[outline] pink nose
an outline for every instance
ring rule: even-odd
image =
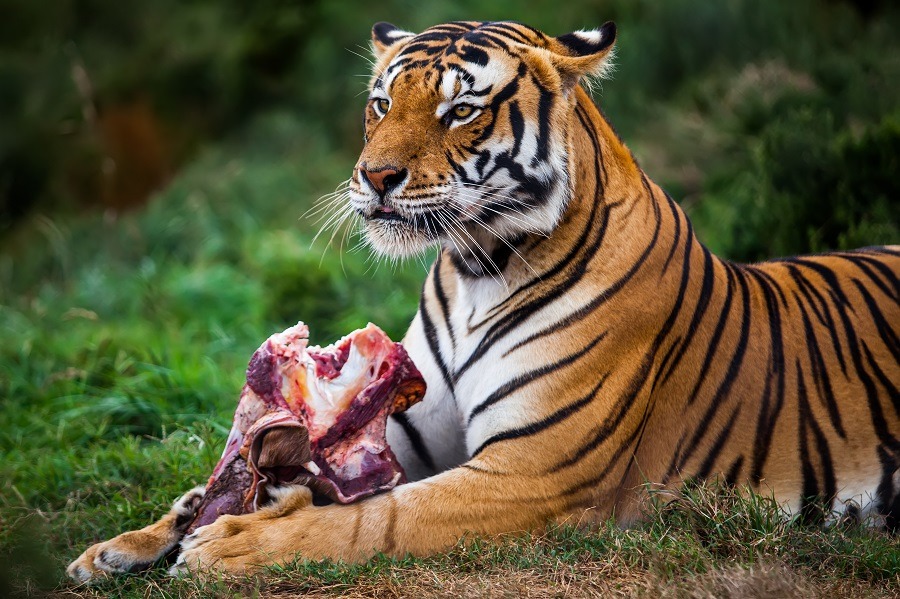
[[[390,191],[401,184],[407,178],[407,170],[390,166],[372,170],[368,170],[364,167],[359,168],[360,175],[365,178],[378,194],[383,197]]]

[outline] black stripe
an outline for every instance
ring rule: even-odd
[[[769,358],[756,429],[756,440],[753,446],[753,456],[749,476],[754,483],[759,484],[763,478],[762,471],[770,451],[776,423],[784,405],[785,395],[785,362],[781,312],[774,290],[780,291],[777,283],[763,274],[759,269],[748,268],[747,272],[753,276],[757,277],[757,281],[766,301],[767,317],[769,324],[770,345]],[[773,377],[775,388],[773,393]],[[778,297],[785,297],[779,293]]]
[[[451,33],[462,32],[469,32],[482,25],[482,23],[470,21],[452,21],[450,22],[444,23],[430,27],[427,31],[439,31]]]
[[[586,489],[593,489],[598,485],[610,474],[612,470],[627,453],[631,450],[631,446],[638,437],[641,427],[635,427],[635,429],[617,448],[612,454],[603,469],[595,476],[569,487],[560,493],[561,496],[568,496],[576,494]]]
[[[716,437],[712,447],[697,471],[698,478],[705,478],[709,476],[717,458],[721,453],[727,441],[730,436],[740,411],[740,404],[737,404],[733,410],[725,426]]]
[[[545,376],[573,363],[593,349],[599,342],[607,336],[608,332],[604,331],[591,342],[578,351],[555,362],[535,369],[517,376],[504,384],[492,393],[481,403],[474,408],[469,415],[468,421],[470,425],[475,417],[499,401],[507,397],[516,391]]]
[[[885,317],[878,304],[863,284],[856,279],[851,279],[862,296],[868,308],[880,337],[884,344],[888,349],[896,362],[900,363],[900,341]]]
[[[795,264],[799,264],[817,273],[828,285],[832,290],[839,303],[849,308],[851,312],[856,313],[843,290],[837,277],[832,269],[824,265],[818,263],[808,258],[789,258],[784,261]]]
[[[687,333],[667,369],[660,368],[660,372],[664,372],[661,378],[660,384],[664,384],[674,372],[690,345],[696,333],[700,329],[699,324],[706,313],[709,305],[715,280],[715,272],[713,256],[705,246],[700,245],[704,256],[703,275],[700,292],[691,321],[687,328]]]
[[[861,338],[862,349],[866,356],[867,362],[878,380],[886,390],[893,406],[895,415],[900,419],[900,395],[896,386],[885,374],[881,369],[871,352],[865,340]]]
[[[472,44],[467,44],[459,47],[457,53],[461,59],[468,63],[483,66],[487,66],[489,62],[489,55],[484,49]]]
[[[805,308],[797,297],[797,302],[804,327],[806,346],[809,350],[813,380],[816,385],[820,398],[824,401],[833,426],[841,438],[846,438],[845,432],[836,399],[833,392],[830,380],[815,333]]]
[[[670,250],[665,261],[661,272],[661,276],[665,274],[677,248],[679,243],[681,232],[681,219],[679,214],[673,209],[675,229],[674,236]],[[674,205],[674,201],[666,192],[665,196],[670,205]],[[690,221],[687,221],[687,225],[689,230],[688,237],[691,237],[690,231],[691,225]],[[638,202],[632,202],[635,204]]]
[[[395,413],[391,415],[402,428],[410,442],[411,446],[419,459],[432,473],[436,473],[437,469],[433,459],[424,442],[420,433],[410,421],[406,413]]]
[[[700,249],[703,254],[703,280],[700,285],[700,291],[691,321],[687,328],[687,333],[679,345],[677,353],[673,354],[672,362],[666,368],[660,367],[660,372],[664,373],[659,381],[660,385],[666,382],[675,371],[675,369],[681,361],[700,327],[700,322],[706,314],[715,281],[714,260],[712,255],[707,248],[701,244]],[[690,231],[689,238],[694,234]],[[671,346],[674,350],[676,344]],[[690,227],[690,221],[687,226]]]
[[[436,56],[443,53],[446,47],[446,44],[436,44],[429,41],[417,41],[414,39],[403,48],[397,56],[411,56],[409,55],[420,53],[430,57]],[[440,36],[442,39],[447,40],[448,36]],[[432,36],[436,38],[439,36]]]
[[[570,417],[592,402],[600,388],[608,377],[608,373],[603,375],[593,389],[582,398],[554,412],[544,419],[518,428],[508,430],[491,436],[476,449],[471,457],[476,457],[487,447],[497,442],[535,435]]]
[[[799,456],[801,465],[802,485],[800,500],[801,500],[800,515],[805,520],[814,522],[821,518],[816,518],[815,508],[816,500],[820,495],[820,490],[815,470],[811,462],[806,430],[809,417],[808,407],[802,397],[798,396],[798,408],[799,412],[798,423]],[[802,378],[802,372],[798,371],[798,393],[804,390]],[[801,368],[797,360],[797,369]]]
[[[682,344],[684,339],[681,335],[677,335],[670,346],[660,363],[657,372],[659,373],[663,373],[669,370],[669,364],[675,355],[675,350],[679,348]],[[661,376],[657,374],[652,385],[654,390],[666,380]]]
[[[882,475],[876,491],[877,505],[878,512],[885,516],[885,525],[888,530],[894,533],[900,531],[900,489],[895,489],[893,483],[894,475],[900,464],[896,458],[883,447],[879,446],[877,450],[882,469]]]
[[[558,472],[580,462],[591,452],[598,447],[615,432],[630,410],[637,396],[648,380],[654,360],[653,354],[647,354],[644,359],[639,369],[633,377],[626,392],[619,396],[612,408],[610,416],[596,427],[592,432],[589,439],[567,457],[559,462],[548,470],[547,474]],[[635,427],[631,439],[637,438],[643,427]]]
[[[851,262],[858,268],[887,296],[895,301],[900,300],[900,282],[895,274],[884,264],[880,261],[866,256],[858,255],[843,255],[842,258]],[[876,269],[888,280],[887,284],[873,271],[871,267]]]
[[[433,277],[434,287],[434,291],[440,305],[444,322],[444,327],[450,337],[451,345],[455,353],[456,341],[454,331],[450,318],[450,312],[448,299],[444,290],[441,278],[441,267],[443,256],[443,251],[435,261]]]
[[[742,303],[741,330],[737,344],[724,376],[715,393],[710,399],[709,407],[701,418],[700,423],[686,449],[685,453],[680,459],[680,469],[684,467],[698,447],[698,443],[705,435],[709,425],[714,419],[717,412],[724,404],[723,400],[729,396],[732,387],[740,371],[746,352],[747,342],[749,338],[751,307],[749,290],[742,269],[735,266],[730,267],[735,269],[736,278],[739,284]],[[688,405],[694,402],[697,396],[689,396]],[[726,262],[726,267],[731,266]]]
[[[875,385],[863,365],[857,337],[849,318],[844,309],[844,305],[839,303],[834,291],[830,291],[835,303],[835,308],[843,326],[844,332],[847,338],[850,355],[858,377],[863,384],[873,426],[880,441],[894,452],[900,450],[900,444],[890,431],[887,425]]]
[[[517,157],[521,150],[521,143],[525,133],[525,120],[520,108],[517,100],[509,101],[508,108],[508,116],[513,137],[514,143],[511,153],[512,157]]]
[[[538,79],[532,76],[533,82],[539,93],[538,110],[538,125],[537,148],[537,154],[534,160],[530,166],[535,168],[539,163],[547,161],[549,150],[549,132],[554,95],[538,81]]]
[[[490,30],[498,30],[502,35],[506,35],[516,42],[531,45],[535,42],[526,36],[513,25],[502,22],[490,22],[485,25],[484,28]]]
[[[810,408],[804,378],[804,374],[798,357],[796,363],[798,382],[798,394],[800,450],[803,473],[803,489],[801,499],[801,515],[805,518],[815,521],[831,511],[831,505],[836,494],[836,484],[833,464],[827,440],[818,425]],[[820,465],[824,488],[820,490],[814,467],[811,464],[806,431],[811,431]]]
[[[454,384],[447,367],[441,355],[437,332],[427,307],[426,294],[423,290],[419,306],[419,313],[421,316],[426,339],[433,358],[435,362],[438,366],[449,392],[454,395],[455,400]]]
[[[730,486],[735,486],[739,482],[738,477],[744,462],[744,456],[740,455],[732,464],[725,475],[724,483]]]
[[[509,41],[499,35],[493,34],[482,28],[465,35],[465,41],[472,44],[490,47],[498,47],[515,57],[517,54],[513,48],[508,42]]]
[[[818,290],[795,266],[788,265],[788,272],[797,284],[798,288],[821,323],[828,332],[843,375],[847,375],[847,366],[840,340],[837,333],[837,327],[828,303]],[[820,302],[821,311],[817,308],[814,297]]]
[[[691,405],[695,399],[701,386],[705,381],[710,369],[719,344],[726,327],[727,320],[729,315],[734,293],[734,277],[731,270],[725,262],[718,262],[724,267],[726,275],[727,281],[725,292],[725,298],[717,321],[702,364],[698,372],[697,379],[694,386],[688,396],[688,405]]]
[[[669,481],[673,475],[680,472],[678,465],[678,458],[680,455],[686,441],[687,431],[683,431],[674,449],[671,453],[670,463],[662,480],[662,485],[668,485]]]
[[[765,271],[761,268],[749,266],[747,268],[751,269],[759,276],[768,281],[770,287],[777,295],[780,300],[781,305],[787,309],[788,303],[787,298],[781,284]]]

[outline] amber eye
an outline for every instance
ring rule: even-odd
[[[470,117],[474,113],[476,109],[472,106],[467,104],[459,104],[454,107],[451,111],[453,118],[461,120]]]
[[[384,116],[390,108],[390,100],[382,98],[375,100],[374,104],[376,113],[380,116]]]

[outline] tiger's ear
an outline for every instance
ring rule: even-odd
[[[551,61],[560,73],[566,92],[574,87],[583,76],[592,77],[604,77],[612,67],[612,61],[613,46],[616,36],[616,25],[612,22],[607,22],[598,29],[569,33],[554,38],[555,43],[551,49]]]
[[[402,30],[392,24],[385,22],[378,22],[373,26],[371,34],[373,52],[377,61],[382,58],[385,52],[397,43],[407,40],[415,35],[414,33]]]

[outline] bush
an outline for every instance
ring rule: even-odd
[[[834,115],[829,110],[806,105],[782,113],[763,128],[756,146],[749,173],[729,171],[720,174],[710,185],[709,195],[694,213],[702,228],[715,228],[713,248],[732,258],[751,261],[776,256],[894,243],[900,238],[900,181],[896,176],[900,163],[900,123],[894,115],[854,136],[849,127],[839,128]]]

